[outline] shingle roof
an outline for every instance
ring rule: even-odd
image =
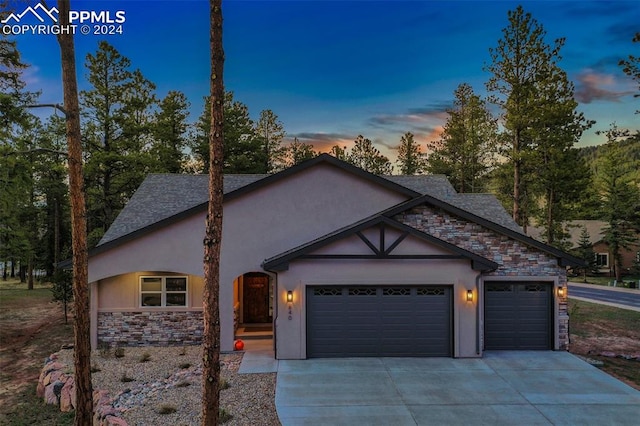
[[[395,176],[375,176],[325,154],[274,175],[259,174],[245,175],[224,175],[224,195],[237,196],[252,189],[263,186],[320,162],[336,166],[405,194],[412,198],[421,195],[429,195],[514,231],[521,233],[521,229],[506,212],[492,194],[458,194],[445,176],[441,175]],[[201,208],[208,200],[208,175],[167,174],[151,174],[146,178],[97,245],[102,246],[126,236],[133,238],[133,234],[152,227],[158,227],[174,218],[179,218]]]
[[[200,205],[208,200],[208,175],[164,174],[150,174],[143,182],[100,241],[98,245],[111,241]],[[228,193],[264,178],[269,175],[256,174],[252,175],[224,175],[224,194]]]
[[[459,208],[477,215],[516,232],[523,233],[522,229],[507,212],[497,198],[492,194],[486,194],[482,193],[470,194],[456,194],[449,198],[444,198],[443,200]]]
[[[442,175],[385,175],[384,178],[398,184],[422,194],[429,194],[439,198],[452,196],[452,195],[456,194],[456,191],[449,181],[446,176]]]

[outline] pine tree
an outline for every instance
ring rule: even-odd
[[[82,142],[75,58],[74,37],[70,32],[64,32],[57,36],[61,51],[62,79],[68,153],[68,161],[72,232],[72,253],[74,313],[74,361],[76,392],[75,416],[74,425],[81,426],[92,424],[93,414],[93,396],[91,376],[90,314],[88,272],[88,254],[86,208],[84,191]],[[70,3],[66,0],[58,0],[58,7],[61,26],[66,27],[70,25],[69,20]]]
[[[619,65],[623,68],[623,72],[635,80],[638,85],[638,93],[635,94],[634,97],[640,97],[640,56],[629,55],[627,59],[619,61]],[[640,43],[640,32],[635,34],[635,35],[632,41],[635,43]],[[636,114],[640,114],[640,110],[636,110]]]
[[[183,170],[183,164],[185,157],[184,150],[187,144],[186,135],[188,127],[189,103],[186,97],[182,92],[176,91],[170,91],[164,99],[159,103],[159,111],[156,112],[154,120],[153,133],[154,139],[152,149],[152,153],[154,160],[157,164],[154,168],[156,172],[169,173],[181,173]]]
[[[299,141],[298,138],[294,138],[294,141],[289,144],[285,149],[286,153],[285,167],[289,167],[293,166],[302,162],[314,158],[319,154],[313,149],[313,145],[304,143]]]
[[[587,272],[592,270],[595,265],[595,255],[592,244],[590,240],[590,236],[585,226],[583,226],[579,239],[577,248],[575,253],[577,257],[582,259],[587,262],[588,266],[581,268],[583,273],[583,282],[587,283]]]
[[[272,173],[281,170],[284,166],[284,158],[286,154],[284,147],[281,145],[286,134],[283,123],[278,118],[276,114],[270,110],[262,110],[259,118],[255,125],[255,133],[263,146],[265,162],[265,169],[267,173]]]
[[[254,124],[249,115],[248,107],[243,103],[234,99],[233,92],[225,92],[224,99],[224,172],[231,174],[267,173],[264,147],[261,140],[256,134]],[[190,144],[195,161],[201,164],[202,173],[208,173],[209,159],[209,145],[211,105],[208,96],[205,100],[204,110],[195,125],[196,133]]]
[[[609,131],[605,132],[608,140],[604,147],[604,153],[598,160],[596,180],[602,203],[602,217],[607,223],[603,233],[603,239],[607,244],[613,259],[615,277],[619,282],[622,277],[622,261],[621,250],[629,248],[638,243],[637,232],[638,221],[640,214],[640,187],[636,173],[639,168],[639,162],[626,158],[619,145],[619,141],[628,137],[627,132],[620,130],[613,124]]]
[[[449,116],[445,125],[441,140],[430,145],[432,152],[427,159],[427,169],[430,173],[447,175],[455,189],[459,192],[481,192],[486,187],[483,183],[491,165],[492,153],[495,148],[497,136],[497,124],[483,101],[474,92],[471,86],[465,83],[458,86],[454,94],[454,107],[447,112]]]
[[[84,117],[83,133],[87,151],[86,172],[88,210],[89,244],[94,246],[106,231],[120,211],[148,173],[151,163],[148,146],[151,140],[151,109],[155,102],[155,85],[146,79],[139,70],[130,71],[130,59],[123,56],[109,43],[103,41],[99,43],[97,53],[87,55],[86,66],[91,89],[80,93]]]
[[[219,305],[220,270],[220,256],[223,220],[224,113],[225,94],[223,77],[224,59],[222,28],[222,0],[210,0],[210,59],[211,63],[210,82],[211,115],[210,119],[209,188],[208,207],[205,227],[204,250],[204,276],[203,309],[204,331],[203,335],[202,408],[201,426],[217,426],[219,422],[220,380],[220,328]]]
[[[400,170],[400,173],[404,175],[415,175],[424,173],[426,164],[425,163],[424,155],[421,151],[420,145],[415,141],[414,136],[411,132],[407,132],[402,136],[398,150],[398,157],[397,164]]]
[[[493,74],[486,84],[487,89],[492,95],[489,100],[502,109],[505,131],[500,140],[500,154],[505,157],[510,164],[513,173],[512,188],[509,193],[512,198],[513,216],[515,221],[526,229],[532,209],[522,205],[533,190],[527,187],[528,181],[525,174],[533,173],[534,167],[529,163],[534,137],[531,132],[535,127],[535,117],[539,115],[537,110],[546,106],[538,96],[539,88],[550,75],[550,70],[554,69],[559,58],[559,52],[564,43],[564,39],[557,39],[551,47],[545,41],[546,31],[529,13],[525,13],[521,5],[514,11],[508,11],[509,26],[503,29],[503,38],[499,40],[496,48],[490,49],[491,63],[485,66],[485,70]]]
[[[380,175],[391,174],[392,170],[392,166],[388,158],[380,153],[378,149],[374,147],[371,141],[360,134],[356,139],[353,147],[347,157],[348,162],[362,169],[371,173]]]

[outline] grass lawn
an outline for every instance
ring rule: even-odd
[[[569,299],[570,329],[570,352],[604,362],[603,370],[640,390],[640,361],[630,360],[600,356],[604,352],[611,352],[621,355],[640,355],[640,312]]]
[[[606,286],[612,285],[614,278],[606,276],[587,276],[587,283],[592,284]],[[635,275],[633,276],[625,276],[621,279],[625,284],[633,280],[636,284],[640,278],[640,276]],[[582,276],[577,276],[575,277],[569,277],[569,281],[579,283],[583,283],[584,281]],[[619,287],[624,287],[620,282],[616,285]]]
[[[45,284],[37,284],[33,290],[26,290],[27,285],[18,281],[4,281],[0,280],[0,355],[0,420],[0,424],[13,426],[24,425],[72,425],[74,413],[61,413],[56,407],[44,404],[41,399],[36,397],[35,391],[37,380],[45,358],[58,350],[63,343],[73,343],[73,332],[71,324],[64,324],[62,306],[54,302],[49,286]]]

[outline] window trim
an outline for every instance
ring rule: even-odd
[[[599,268],[609,268],[610,264],[609,259],[609,253],[603,252],[597,252],[599,253],[595,253],[595,259],[596,267]],[[599,264],[598,261],[601,256],[605,258],[606,258],[606,262],[603,264]]]
[[[152,309],[165,308],[187,308],[189,305],[189,278],[185,275],[172,275],[168,276],[156,275],[141,275],[139,277],[138,290],[139,302],[138,304],[140,308],[148,308]],[[167,279],[176,279],[176,278],[185,280],[185,291],[167,291],[166,287]],[[142,287],[144,279],[149,279],[149,278],[161,280],[161,287],[160,291],[143,291]],[[156,293],[160,293],[161,299],[160,305],[155,306],[143,305],[143,295],[147,293],[149,294]],[[167,305],[166,300],[167,294],[185,294],[185,305]]]

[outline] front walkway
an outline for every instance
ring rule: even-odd
[[[279,362],[275,358],[273,347],[273,339],[248,339],[243,341],[245,345],[243,359],[238,371],[239,374],[262,373],[274,373],[278,371],[278,366]]]
[[[293,360],[279,362],[276,390],[276,406],[282,425],[464,425],[636,425],[640,416],[640,393],[567,352],[487,352],[482,359],[421,358],[356,358]]]

